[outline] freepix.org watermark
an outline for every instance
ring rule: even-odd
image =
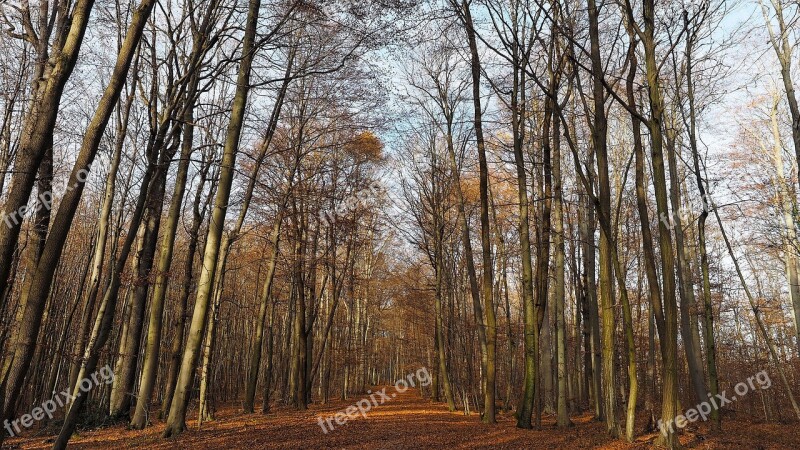
[[[333,223],[346,214],[354,211],[358,208],[364,206],[370,199],[377,198],[386,193],[386,189],[378,182],[374,182],[369,184],[363,188],[356,191],[339,203],[331,210],[324,210],[319,213],[319,217],[321,221],[325,221]]]
[[[685,414],[679,415],[665,423],[659,418],[657,425],[663,435],[666,436],[670,433],[675,433],[675,427],[680,429],[685,428],[689,423],[693,423],[699,420],[706,421],[712,412],[736,401],[751,392],[755,391],[757,387],[762,390],[770,388],[772,383],[766,371],[762,370],[754,375],[747,378],[747,380],[739,383],[734,386],[735,395],[728,395],[724,390],[715,396],[708,394],[709,399],[698,404],[693,408],[686,410]]]
[[[87,377],[79,380],[77,387],[78,392],[74,395],[69,387],[45,401],[39,406],[32,409],[30,413],[25,414],[13,421],[5,420],[4,427],[10,437],[13,437],[21,432],[23,428],[28,429],[35,423],[42,420],[46,417],[53,420],[55,410],[69,406],[78,396],[90,391],[94,387],[102,383],[109,384],[114,381],[114,374],[109,364]]]
[[[369,397],[363,398],[354,404],[335,414],[324,418],[318,416],[318,423],[324,433],[326,434],[337,426],[345,425],[349,420],[354,419],[360,416],[365,418],[372,409],[389,401],[396,398],[397,394],[402,394],[412,387],[430,385],[432,380],[427,369],[423,367],[401,379],[397,380],[393,386],[393,392],[387,393],[387,388],[385,387],[376,392],[368,391]]]
[[[77,188],[82,184],[86,182],[91,172],[90,168],[80,169],[76,174],[76,182],[70,185],[62,186],[49,191],[40,192],[36,198],[38,200],[34,206],[23,205],[18,209],[7,214],[2,214],[0,221],[10,228],[20,224],[26,214],[39,211],[41,209],[51,210],[55,196],[52,192],[71,191]]]

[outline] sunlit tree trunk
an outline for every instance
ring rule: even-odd
[[[120,47],[111,77],[84,134],[80,149],[67,184],[72,188],[67,189],[62,198],[33,279],[30,289],[23,293],[26,310],[24,321],[19,325],[24,330],[19,343],[14,350],[13,362],[8,371],[4,370],[4,380],[7,375],[8,385],[4,399],[7,405],[4,409],[5,417],[11,417],[34,352],[36,339],[40,328],[43,310],[52,286],[53,278],[59,260],[62,254],[71,223],[79,205],[89,169],[97,153],[109,119],[115,108],[139,43],[144,25],[149,17],[154,1],[144,0],[134,11],[126,36]],[[0,257],[4,257],[2,248],[6,234],[4,230],[0,235]],[[56,441],[56,447],[62,447],[66,445],[67,436]],[[67,43],[78,37],[69,35]],[[69,426],[70,420],[64,422]],[[6,206],[11,203],[7,199]],[[7,267],[5,263],[0,266]]]
[[[210,203],[214,190],[211,188],[207,196],[203,201],[203,191],[206,181],[210,165],[205,163],[200,172],[200,181],[193,201],[192,212],[192,223],[188,232],[189,240],[183,270],[183,280],[180,290],[178,305],[178,309],[175,313],[175,318],[171,326],[173,330],[173,338],[164,386],[164,394],[158,418],[164,418],[168,415],[177,380],[179,374],[184,336],[187,309],[189,296],[191,295],[194,276],[194,261],[199,241],[199,233],[207,207]]]
[[[134,416],[130,426],[135,429],[142,429],[146,426],[150,402],[157,377],[163,322],[163,316],[178,226],[180,219],[191,157],[194,152],[194,112],[200,76],[198,72],[193,72],[186,83],[185,98],[182,113],[182,136],[180,156],[170,206],[165,225],[164,235],[158,249],[158,257],[148,323],[147,338],[142,370]],[[192,71],[192,66],[198,64],[205,52],[209,39],[210,29],[213,25],[212,16],[218,5],[217,1],[213,0],[208,6],[194,34],[193,45],[188,65]],[[190,272],[194,253],[193,249],[189,258]],[[175,339],[179,350],[182,339]]]
[[[35,182],[37,172],[48,149],[52,144],[56,121],[64,88],[75,67],[95,0],[78,0],[65,19],[65,26],[55,38],[49,57],[46,48],[49,43],[46,36],[41,36],[39,55],[47,65],[38,65],[34,78],[33,95],[22,128],[21,138],[10,186],[7,193],[0,217],[4,218],[4,226],[0,226],[0,301],[4,301],[12,265],[12,261],[21,229],[22,219],[19,211],[28,201]],[[16,399],[16,394],[12,393],[6,399]],[[0,310],[5,306],[0,303]],[[138,43],[138,37],[134,40]]]
[[[185,429],[185,417],[203,337],[203,331],[208,313],[220,245],[230,194],[248,94],[250,90],[250,74],[255,49],[254,44],[260,6],[260,0],[250,0],[246,22],[242,48],[242,53],[237,80],[237,86],[226,136],[219,180],[211,222],[209,226],[194,311],[182,360],[181,367],[165,429],[163,435],[169,437],[177,435]]]

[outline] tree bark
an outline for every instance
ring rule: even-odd
[[[602,313],[602,373],[604,410],[607,430],[614,437],[620,436],[620,428],[616,417],[617,405],[615,390],[616,382],[616,373],[614,369],[615,351],[615,327],[614,306],[612,246],[613,237],[607,234],[608,227],[601,227],[599,260],[600,266],[600,301]],[[602,82],[603,71],[599,38],[599,14],[595,0],[588,0],[589,24],[593,78],[593,92],[594,110],[592,132],[592,142],[596,152],[599,190],[598,194],[600,214],[610,220],[611,214],[611,194],[609,178],[609,168],[607,150],[607,120],[605,110],[605,92]]]
[[[42,84],[36,80],[33,91],[35,95],[31,100],[22,128],[21,138],[12,179],[0,216],[4,218],[5,226],[0,227],[0,301],[4,301],[4,294],[10,281],[9,276],[22,222],[20,211],[27,203],[34,185],[37,172],[47,150],[51,146],[63,90],[75,67],[95,0],[78,0],[67,21],[69,26],[55,39],[50,60],[55,62],[51,67],[39,67],[38,71],[47,72],[46,81]],[[46,58],[46,51],[40,50],[40,54]],[[47,40],[43,39],[41,44],[48,45]],[[75,179],[70,178],[70,187]],[[0,310],[6,305],[0,303]],[[33,76],[38,81],[40,76]],[[16,398],[12,391],[11,397]]]
[[[118,53],[117,60],[110,80],[104,91],[99,104],[86,130],[78,156],[69,178],[68,185],[72,189],[67,189],[61,201],[33,279],[30,290],[24,293],[26,308],[25,318],[21,326],[24,331],[18,346],[14,350],[13,362],[7,374],[9,382],[5,397],[6,403],[5,414],[7,418],[13,416],[13,410],[34,353],[36,337],[40,328],[43,309],[52,284],[54,274],[64,246],[74,216],[78,207],[90,166],[96,155],[108,121],[114,109],[127,78],[128,71],[136,53],[143,29],[153,7],[154,0],[144,0],[134,12],[125,38]],[[0,256],[4,256],[2,251],[6,231],[0,231]],[[73,40],[79,38],[71,33],[67,40],[67,45],[80,45]],[[56,446],[66,445],[66,439],[56,441]],[[6,207],[12,203],[7,200]],[[79,32],[82,39],[83,30]],[[4,278],[0,272],[0,279]]]
[[[185,429],[185,418],[191,391],[209,305],[226,213],[229,200],[239,142],[250,85],[250,75],[255,49],[254,44],[260,5],[260,0],[250,0],[248,9],[236,90],[229,124],[226,135],[218,188],[216,194],[214,209],[207,236],[197,296],[186,347],[182,359],[181,368],[163,436],[168,437],[176,436]]]

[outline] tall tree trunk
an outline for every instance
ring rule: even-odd
[[[625,284],[626,274],[618,253],[619,246],[615,243],[612,249],[612,256],[614,263],[614,268],[622,305],[623,317],[623,326],[625,330],[625,337],[627,356],[627,366],[629,385],[629,389],[627,398],[625,438],[629,442],[634,442],[635,434],[635,427],[636,409],[638,397],[638,384],[634,330],[634,326],[628,292],[627,288]]]
[[[514,140],[513,146],[516,171],[519,216],[518,231],[521,255],[522,297],[524,332],[524,372],[523,391],[517,413],[517,427],[528,429],[532,427],[531,419],[536,393],[539,355],[538,312],[534,303],[533,276],[530,230],[530,216],[527,173],[524,156],[526,99],[525,92],[525,74],[523,70],[515,70],[512,97],[512,125]]]
[[[664,220],[659,220],[659,245],[661,256],[663,284],[663,324],[658,331],[663,347],[662,351],[663,365],[662,422],[671,423],[677,415],[677,301],[675,295],[675,269],[673,244],[669,228]],[[643,14],[644,18],[644,31],[641,36],[645,51],[645,64],[651,116],[648,126],[651,137],[651,146],[653,179],[658,217],[669,217],[669,209],[663,151],[663,120],[664,102],[659,77],[659,68],[656,58],[655,17],[655,0],[644,0]],[[667,426],[658,442],[668,448],[680,448],[677,435]]]
[[[115,373],[115,385],[119,393],[116,401],[111,403],[110,413],[112,417],[129,416],[133,397],[144,322],[152,269],[158,240],[167,174],[174,151],[177,145],[170,145],[162,154],[154,179],[152,190],[148,193],[148,197],[145,214],[144,231],[141,250],[138,256],[136,285],[135,285],[127,331],[118,361],[120,368]]]
[[[493,300],[493,266],[491,246],[488,195],[488,168],[482,124],[482,112],[480,87],[481,77],[481,67],[477,45],[477,40],[469,4],[467,0],[462,0],[462,7],[461,16],[466,33],[470,51],[470,60],[474,114],[474,126],[479,163],[479,179],[480,213],[483,273],[483,312],[486,316],[478,320],[479,327],[484,329],[482,343],[482,365],[484,404],[484,411],[482,417],[483,423],[495,423],[496,373],[496,318]]]
[[[203,192],[210,164],[206,164],[201,170],[199,183],[193,202],[193,218],[189,233],[189,240],[183,270],[183,280],[180,290],[178,305],[178,309],[175,313],[175,318],[171,326],[174,335],[170,352],[170,356],[164,384],[164,394],[159,416],[162,420],[168,415],[180,368],[183,343],[189,296],[191,295],[194,275],[194,258],[198,247],[199,233],[207,207],[210,203],[214,190],[210,189],[202,207],[203,197]]]
[[[556,321],[556,344],[558,393],[557,398],[557,427],[564,428],[571,424],[568,414],[567,407],[567,364],[565,308],[566,304],[565,271],[564,216],[560,140],[560,122],[556,116],[553,125],[552,168],[553,186],[553,215],[554,261],[554,302]]]
[[[263,339],[266,322],[267,313],[272,303],[270,300],[271,296],[271,292],[279,249],[279,241],[282,219],[282,215],[280,212],[275,219],[270,240],[271,244],[273,250],[268,265],[264,285],[261,291],[259,313],[256,324],[256,330],[251,349],[251,357],[249,366],[248,379],[243,407],[245,413],[253,413],[255,400],[256,388],[261,360],[261,350],[263,346]],[[270,372],[267,377],[272,377]]]
[[[4,218],[5,226],[0,227],[0,301],[4,300],[4,294],[10,281],[12,263],[22,223],[21,208],[27,204],[36,179],[36,175],[48,149],[52,144],[54,131],[64,88],[74,69],[83,41],[90,15],[94,4],[94,0],[78,0],[68,17],[64,19],[64,23],[68,24],[54,40],[52,54],[49,59],[44,48],[39,48],[39,53],[49,65],[51,60],[54,65],[46,67],[40,64],[34,77],[33,95],[24,121],[12,179],[0,216]],[[43,35],[40,43],[43,47],[49,44]],[[131,36],[135,40],[138,44],[138,36]],[[75,180],[70,177],[70,187]],[[6,305],[0,303],[0,310]],[[16,398],[16,394],[12,393],[11,397]],[[120,73],[115,70],[114,76]]]
[[[536,170],[536,195],[541,199],[537,213],[536,246],[537,250],[534,282],[536,286],[534,301],[534,308],[536,312],[537,328],[540,334],[538,342],[539,347],[541,389],[538,389],[534,411],[536,428],[540,429],[542,412],[550,414],[555,412],[553,390],[553,353],[552,336],[553,332],[552,307],[548,305],[550,290],[550,255],[552,232],[552,149],[552,118],[557,106],[557,93],[560,76],[554,69],[555,37],[551,36],[548,51],[547,71],[548,75],[547,96],[544,101],[544,111],[541,138],[542,161],[541,168]]]
[[[269,303],[268,320],[269,320],[267,332],[267,351],[266,358],[267,364],[264,383],[262,407],[262,414],[266,414],[270,412],[270,398],[274,368],[273,360],[274,342],[274,327],[275,301],[273,298]]]
[[[587,177],[588,185],[584,187],[586,195],[583,205],[585,219],[581,223],[579,227],[583,249],[583,269],[585,300],[587,315],[585,322],[589,331],[588,340],[587,355],[590,359],[590,363],[586,367],[592,376],[590,386],[593,399],[596,419],[604,422],[604,408],[602,400],[601,363],[601,354],[599,316],[596,283],[596,249],[595,238],[596,222],[594,208],[589,198],[594,195],[591,190],[593,182],[592,158],[590,154],[590,158],[587,162],[588,172]]]
[[[649,292],[648,323],[648,350],[647,378],[652,384],[652,388],[647,390],[646,406],[651,404],[648,420],[649,424],[644,428],[646,432],[651,430],[655,423],[654,411],[655,379],[654,372],[655,368],[654,341],[655,334],[654,325],[658,325],[659,335],[663,336],[663,316],[661,292],[657,273],[651,227],[647,202],[647,182],[645,172],[645,157],[644,148],[641,136],[641,119],[635,114],[631,114],[634,147],[635,183],[636,201],[642,239],[642,248],[645,273]],[[638,62],[635,49],[637,44],[634,30],[628,24],[627,29],[630,42],[628,52],[629,71],[626,80],[626,98],[629,108],[637,111],[636,95],[634,86],[638,66]],[[660,342],[663,357],[666,348],[663,338]],[[630,431],[626,428],[626,437]],[[654,324],[654,315],[656,319]]]
[[[168,437],[177,435],[185,429],[185,419],[196,367],[209,305],[225,218],[229,201],[239,143],[250,86],[250,73],[255,50],[254,44],[260,6],[260,0],[250,0],[246,22],[236,90],[225,142],[218,187],[216,194],[214,210],[208,231],[197,295],[186,347],[182,359],[181,368],[163,436]]]
[[[147,419],[151,397],[156,382],[163,324],[163,316],[167,291],[169,274],[171,269],[177,230],[181,215],[191,156],[194,151],[194,112],[200,76],[196,71],[188,78],[182,115],[182,131],[181,150],[171,202],[166,221],[164,234],[159,249],[148,326],[148,331],[138,396],[131,428],[142,429],[147,425]],[[208,6],[193,40],[193,45],[188,66],[190,71],[201,59],[209,38],[209,31],[212,25],[212,16],[217,7],[218,2],[214,0]],[[189,276],[194,253],[193,248],[189,260]],[[180,349],[181,339],[176,339]]]
[[[134,12],[125,38],[118,53],[116,63],[109,82],[104,91],[97,108],[86,130],[78,156],[69,177],[68,186],[73,187],[65,192],[53,221],[53,224],[29,290],[24,293],[26,308],[25,318],[20,325],[24,331],[19,343],[14,350],[13,362],[9,368],[10,372],[4,371],[9,383],[4,399],[6,403],[4,414],[6,418],[12,417],[14,408],[35,349],[35,343],[41,324],[43,309],[52,284],[54,273],[62,253],[71,224],[78,207],[91,163],[96,155],[108,121],[116,105],[140,40],[143,28],[151,12],[155,0],[144,0]],[[0,232],[0,255],[4,244],[5,232]],[[56,442],[57,445],[67,445],[65,440]],[[66,42],[70,42],[74,36],[70,35]],[[12,203],[7,200],[6,205]]]
[[[447,149],[449,157],[452,174],[454,179],[456,199],[458,214],[458,222],[461,233],[461,239],[464,250],[464,258],[466,265],[469,282],[471,296],[476,323],[478,324],[477,329],[478,339],[482,349],[486,347],[486,331],[483,325],[483,307],[480,300],[480,293],[478,285],[476,268],[475,268],[472,245],[466,211],[465,201],[461,184],[460,168],[457,162],[453,140],[452,123],[448,121],[447,128]]]
[[[440,217],[434,217],[435,249],[435,327],[434,331],[435,345],[437,353],[436,358],[438,362],[437,372],[437,377],[441,382],[448,409],[451,412],[455,411],[455,403],[449,374],[447,368],[447,363],[443,325],[443,315],[442,298],[444,294],[444,261],[443,242],[444,238],[443,227],[440,223]]]
[[[114,415],[122,400],[124,393],[119,387],[122,382],[122,377],[117,377],[116,373],[122,373],[125,359],[122,356],[125,352],[127,340],[130,335],[131,319],[133,312],[135,285],[135,281],[128,286],[125,294],[122,309],[122,314],[120,320],[121,326],[116,334],[117,342],[112,342],[112,346],[116,347],[115,362],[113,369],[115,376],[109,394],[109,415]],[[146,227],[140,225],[135,242],[136,248],[133,250],[135,255],[141,255],[144,244],[144,235]],[[130,269],[132,273],[138,273],[138,269],[140,261],[138,257],[133,260]],[[142,220],[146,222],[146,216]]]
[[[600,266],[600,299],[602,314],[602,349],[602,378],[604,394],[603,398],[607,431],[614,437],[620,436],[620,429],[617,419],[617,402],[615,390],[616,382],[616,373],[614,369],[615,353],[615,326],[614,307],[612,246],[613,237],[607,234],[610,227],[601,227],[599,260]],[[589,22],[589,33],[591,44],[591,53],[593,77],[593,91],[594,111],[592,131],[592,142],[595,149],[597,161],[599,191],[598,195],[600,215],[610,220],[611,216],[611,194],[609,178],[609,168],[607,150],[607,120],[605,110],[605,92],[602,82],[603,72],[599,36],[599,14],[595,0],[588,0]]]
[[[675,238],[677,280],[680,299],[680,316],[681,336],[686,355],[690,378],[690,383],[695,395],[696,402],[701,402],[707,399],[704,380],[702,356],[696,314],[696,304],[690,262],[686,255],[684,240],[683,222],[681,216],[681,197],[677,159],[677,150],[674,133],[671,129],[667,131],[667,148],[668,165],[670,176],[670,198],[672,210],[672,221],[665,219],[674,232]]]

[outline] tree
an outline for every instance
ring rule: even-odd
[[[233,177],[233,173],[250,85],[250,76],[255,48],[255,37],[260,5],[260,0],[249,0],[248,10],[237,79],[236,92],[232,106],[231,117],[226,134],[224,152],[212,216],[208,232],[199,282],[199,286],[186,346],[182,358],[181,367],[167,421],[167,426],[163,434],[167,437],[175,436],[185,430],[185,416],[204,329],[220,246],[220,239],[222,234]]]

